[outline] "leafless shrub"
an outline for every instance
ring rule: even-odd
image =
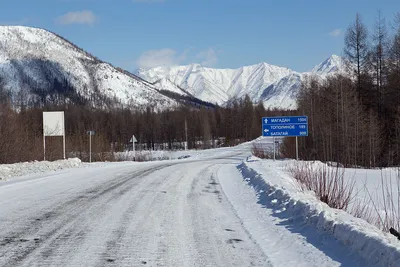
[[[139,162],[149,161],[162,160],[166,160],[170,159],[170,157],[164,153],[162,153],[154,151],[143,150],[141,151],[137,151],[135,156],[135,160]]]
[[[255,142],[254,142],[252,146],[252,155],[254,155],[256,157],[263,159],[272,159],[273,157],[273,152],[270,148],[263,146],[263,143]],[[276,156],[277,158],[277,153]]]
[[[397,170],[397,174],[394,178],[390,173],[386,176],[382,171],[380,185],[377,191],[371,192],[368,188],[365,181],[364,187],[355,192],[355,179],[345,179],[345,169],[340,167],[318,166],[308,163],[298,163],[289,167],[288,170],[299,183],[304,190],[313,190],[320,200],[326,203],[331,207],[345,210],[354,216],[362,219],[384,231],[388,232],[390,228],[400,229],[400,170]],[[368,198],[355,198],[362,191],[366,191]]]
[[[363,219],[369,223],[378,227],[379,229],[380,222],[376,218],[374,215],[374,211],[368,207],[368,203],[367,205],[363,205],[364,201],[356,201],[352,206],[350,210],[347,210],[348,212],[354,216],[354,217]]]
[[[358,213],[350,212],[355,216],[363,219],[373,224],[382,230],[388,232],[390,228],[400,229],[400,173],[398,169],[395,177],[392,176],[390,171],[388,176],[381,171],[381,176],[380,187],[375,195],[371,192],[364,183],[364,189],[368,195],[368,202],[365,206],[370,208],[366,208],[357,214]],[[356,205],[361,206],[357,202]]]
[[[378,221],[375,215],[375,210],[371,207],[371,203],[370,199],[362,198],[363,199],[354,198],[354,201],[352,201],[351,206],[346,211],[353,215],[354,217],[363,219],[369,223],[373,225],[378,226],[379,224],[379,219]]]
[[[115,158],[114,153],[110,152],[99,152],[101,153],[96,153],[95,156],[95,161],[110,162],[115,161]]]
[[[298,163],[289,168],[289,171],[297,181],[301,184],[304,189],[314,191],[318,198],[333,208],[342,209],[347,209],[352,198],[355,185],[355,181],[346,180],[344,176],[344,169],[338,168],[331,168],[325,165],[316,167],[316,166],[310,163]]]
[[[150,161],[150,151],[140,151],[136,153],[135,159],[136,161],[141,162]]]
[[[135,159],[135,157],[133,153],[131,152],[117,152],[119,153],[114,153],[114,161],[120,162],[123,161],[134,161]]]

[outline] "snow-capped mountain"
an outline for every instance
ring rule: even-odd
[[[88,98],[117,99],[123,103],[138,107],[150,105],[159,108],[171,107],[177,104],[176,100],[164,95],[153,85],[132,74],[115,67],[98,59],[57,35],[42,29],[16,26],[0,26],[0,78],[5,88],[14,93],[21,92],[28,97],[35,94],[35,90],[47,93],[57,87],[73,88],[80,97]]]
[[[183,96],[187,96],[192,97],[192,95],[190,94],[185,90],[178,86],[167,78],[162,78],[162,79],[155,81],[157,82],[152,83],[154,87],[158,88],[160,90],[166,90]]]
[[[292,109],[296,108],[296,98],[302,81],[306,76],[315,75],[322,78],[334,73],[342,68],[341,58],[335,55],[333,55],[315,67],[310,72],[300,73],[287,68],[272,65],[265,63],[242,67],[237,69],[219,69],[209,68],[196,64],[184,66],[163,67],[159,67],[147,69],[138,69],[136,73],[137,75],[150,82],[162,79],[167,79],[196,97],[202,100],[221,105],[227,103],[230,99],[243,97],[245,94],[249,95],[254,103],[262,101],[265,107],[274,108],[287,108]]]
[[[90,99],[101,104],[114,99],[134,107],[153,106],[157,108],[166,108],[177,105],[178,101],[192,102],[200,100],[223,105],[232,99],[249,95],[254,103],[262,101],[266,107],[295,108],[297,94],[303,78],[312,75],[324,77],[340,69],[341,61],[340,57],[332,56],[306,73],[299,73],[289,69],[264,63],[233,69],[217,69],[204,67],[198,64],[194,64],[186,66],[160,67],[149,69],[139,69],[135,75],[102,61],[86,52],[58,35],[42,29],[17,26],[0,26],[0,85],[9,90],[16,96],[21,93],[29,102],[39,98],[46,99],[51,95],[51,90],[64,93],[70,99]]]
[[[343,60],[344,59],[336,55],[333,55],[327,59],[313,68],[311,72],[314,74],[321,76],[325,76],[336,72],[342,69],[344,64]]]
[[[299,90],[303,76],[298,73],[294,72],[273,83],[263,90],[261,95],[259,99],[262,101],[265,107],[274,108],[283,108],[292,109],[296,108],[296,102],[297,94]]]
[[[151,69],[139,69],[137,74],[144,79],[153,82],[164,78],[169,80],[180,87],[184,89],[201,100],[213,103],[222,104],[234,97],[240,97],[248,94],[254,102],[264,93],[260,90],[255,90],[255,88],[265,88],[293,72],[289,69],[275,66],[265,63],[255,65],[243,67],[238,69],[219,69],[207,68],[197,64],[185,66],[171,67],[158,67]]]

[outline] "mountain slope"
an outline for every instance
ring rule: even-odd
[[[336,72],[342,69],[343,67],[343,59],[337,55],[333,55],[327,59],[313,68],[311,72],[312,73],[321,76],[325,76]]]
[[[277,80],[282,78],[292,73],[289,69],[275,66],[264,63],[244,67],[237,69],[219,69],[207,68],[197,64],[185,66],[171,67],[159,67],[151,69],[138,69],[137,75],[151,82],[165,78],[168,79],[191,94],[205,101],[222,104],[234,97],[240,97],[248,94],[252,100],[257,100],[263,92],[254,89],[265,88]]]
[[[185,90],[181,88],[167,78],[163,78],[151,84],[154,86],[154,87],[160,90],[167,90],[174,93],[184,96],[193,97],[192,95]]]
[[[275,66],[265,63],[242,67],[237,69],[218,69],[208,68],[195,64],[185,66],[163,67],[159,67],[148,69],[138,69],[136,74],[146,80],[151,81],[156,81],[162,79],[167,79],[196,97],[202,100],[223,105],[231,99],[243,97],[245,94],[249,95],[253,102],[263,102],[265,107],[270,108],[285,108],[292,109],[296,108],[296,97],[302,81],[307,76],[313,75],[323,78],[341,69],[341,58],[334,55],[315,67],[310,72],[300,73],[286,68]]]
[[[78,96],[82,99],[97,99],[96,104],[101,104],[116,99],[125,104],[137,107],[150,105],[159,108],[163,108],[176,105],[176,101],[162,94],[151,84],[134,75],[118,69],[107,63],[101,61],[61,37],[42,29],[16,26],[0,26],[0,77],[6,89],[10,90],[15,95],[21,92],[33,101],[38,98],[47,98],[52,90],[59,88],[59,93],[66,94],[67,90],[71,91],[67,94],[72,102],[72,95]]]
[[[282,78],[270,85],[262,91],[262,96],[261,94],[260,99],[263,103],[265,107],[273,108],[296,109],[296,102],[297,94],[301,85],[302,78],[304,77],[300,74],[294,72]]]

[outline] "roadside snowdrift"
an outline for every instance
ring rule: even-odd
[[[77,167],[83,164],[79,158],[70,158],[72,159],[53,161],[55,162],[43,161],[25,162],[21,163],[9,164],[4,164],[0,165],[0,180],[7,180],[8,178],[26,175],[30,174],[41,173],[69,168]]]
[[[349,247],[352,252],[356,252],[373,266],[400,266],[400,241],[393,236],[384,233],[374,226],[369,224],[365,220],[358,219],[341,210],[333,209],[324,203],[318,200],[312,192],[302,192],[294,180],[285,171],[286,164],[281,162],[275,162],[271,160],[260,160],[251,157],[237,167],[245,180],[257,192],[259,203],[273,209],[278,213],[283,213],[292,220],[302,221],[317,228],[319,230],[329,233],[342,243]]]

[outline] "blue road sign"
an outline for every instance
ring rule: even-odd
[[[284,117],[264,117],[262,118],[262,122],[263,126],[265,124],[307,124],[308,122],[308,117],[306,116],[288,116]]]
[[[286,117],[262,117],[262,136],[269,136],[273,137],[280,136],[308,136],[308,116],[290,116]]]

